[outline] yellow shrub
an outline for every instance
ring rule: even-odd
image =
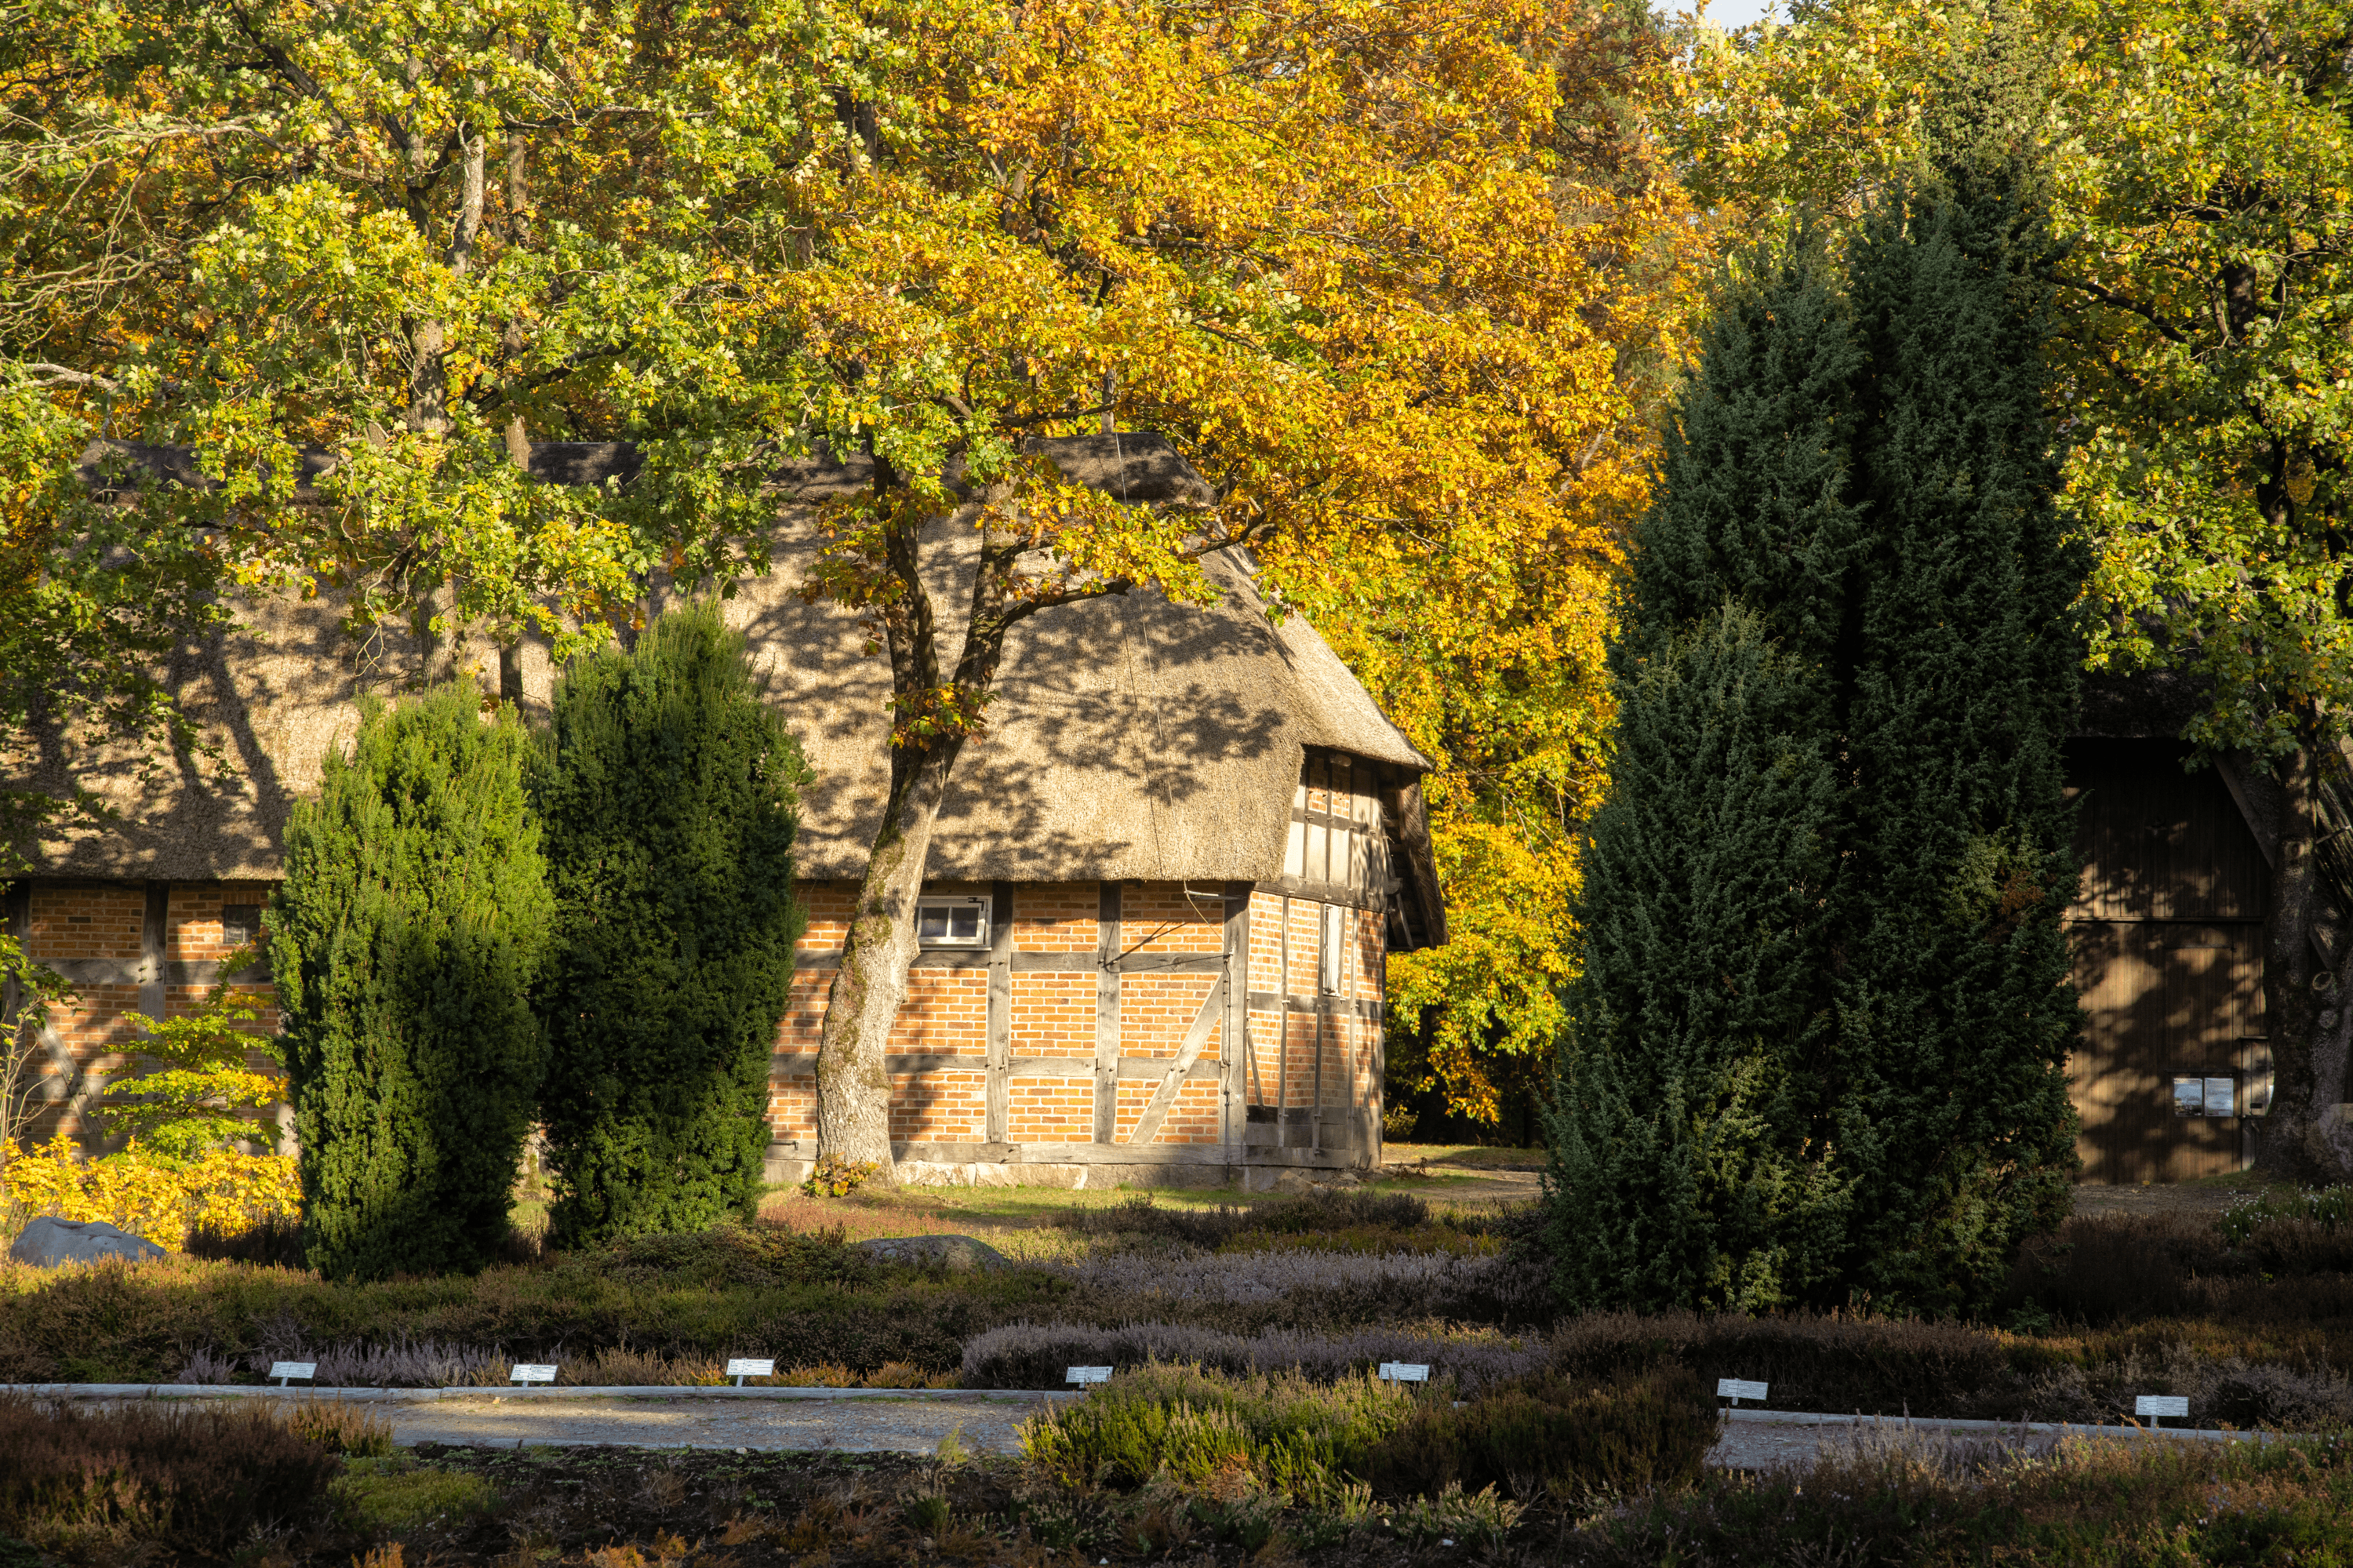
[[[191,1227],[203,1222],[231,1230],[269,1217],[298,1213],[300,1192],[295,1158],[216,1149],[191,1160],[171,1163],[146,1154],[134,1143],[121,1153],[98,1160],[83,1160],[62,1133],[44,1147],[22,1150],[13,1141],[0,1142],[0,1211],[13,1210],[22,1216],[48,1214],[73,1221],[103,1221],[169,1248],[181,1248]]]

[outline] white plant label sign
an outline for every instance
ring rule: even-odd
[[[291,1379],[316,1380],[316,1363],[311,1361],[274,1361],[268,1375],[284,1386]]]
[[[1378,1380],[1400,1383],[1414,1382],[1426,1383],[1430,1379],[1430,1366],[1425,1363],[1386,1362],[1378,1366]]]
[[[1107,1383],[1111,1377],[1113,1370],[1110,1366],[1071,1366],[1066,1368],[1065,1383],[1074,1384]]]
[[[1729,1399],[1736,1405],[1744,1398],[1762,1403],[1767,1397],[1769,1385],[1766,1383],[1726,1378],[1719,1381],[1716,1391],[1718,1397]]]
[[[775,1361],[771,1359],[732,1359],[726,1363],[725,1375],[734,1379],[738,1387],[745,1377],[775,1375]]]
[[[511,1382],[518,1384],[539,1383],[554,1383],[557,1373],[557,1366],[554,1364],[515,1363],[511,1371]]]
[[[2168,1417],[2186,1418],[2189,1414],[2187,1395],[2137,1395],[2135,1415],[2157,1418]]]

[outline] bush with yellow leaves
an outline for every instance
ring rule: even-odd
[[[76,1222],[103,1221],[171,1249],[181,1249],[191,1228],[201,1222],[233,1231],[269,1217],[298,1214],[301,1192],[293,1156],[255,1155],[219,1146],[186,1160],[165,1160],[142,1150],[135,1142],[118,1154],[94,1160],[80,1159],[72,1140],[61,1133],[45,1146],[22,1150],[13,1141],[0,1142],[0,1213],[18,1222],[44,1213]]]

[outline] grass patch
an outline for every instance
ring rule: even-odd
[[[1416,1396],[1400,1387],[1358,1375],[1325,1384],[1291,1374],[1233,1377],[1192,1368],[1154,1365],[1093,1389],[1083,1400],[1024,1423],[1021,1444],[1028,1458],[1067,1480],[1134,1487],[1163,1475],[1181,1487],[1204,1488],[1239,1472],[1258,1487],[1317,1507],[1335,1499],[1379,1441],[1406,1422],[1416,1407]]]
[[[461,1522],[487,1513],[499,1502],[499,1491],[480,1475],[422,1463],[403,1456],[376,1460],[354,1461],[331,1489],[339,1513],[353,1527],[373,1533],[398,1533],[441,1522]]]
[[[1539,1171],[1546,1168],[1548,1154],[1542,1149],[1481,1146],[1384,1144],[1383,1152],[1385,1164],[1423,1164],[1470,1171]]]

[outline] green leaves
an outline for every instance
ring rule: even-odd
[[[1968,4],[1893,6],[1866,2],[1810,7],[1800,24],[1714,48],[1683,138],[1706,192],[1746,207],[1810,201],[1842,209],[1932,150],[1932,99],[2009,27],[2048,41],[2046,67],[2014,100],[2016,132],[2038,159],[2050,196],[2059,390],[2064,405],[2069,509],[2097,550],[2093,667],[2185,666],[2212,676],[2213,704],[2193,727],[2193,739],[2279,756],[2308,743],[2353,694],[2342,522],[2353,499],[2353,87],[2343,49],[2353,15],[2340,0],[2319,5],[2138,0],[2121,7],[2051,0],[2002,11]]]
[[[284,1097],[285,1081],[279,1074],[254,1069],[249,1055],[259,1053],[282,1067],[281,1053],[275,1040],[239,1026],[256,1022],[260,1014],[255,1000],[234,990],[229,976],[249,966],[257,955],[250,947],[237,949],[220,961],[223,978],[209,990],[198,1010],[161,1019],[131,1014],[146,1031],[136,1050],[154,1068],[114,1086],[96,1109],[108,1136],[134,1139],[149,1153],[171,1161],[191,1161],[216,1149],[251,1139],[275,1145],[275,1127],[236,1113],[268,1108]]]

